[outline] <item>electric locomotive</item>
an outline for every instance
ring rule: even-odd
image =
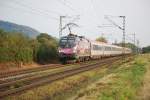
[[[58,50],[59,54],[59,58],[62,63],[65,63],[70,60],[79,61],[88,60],[90,57],[90,41],[84,37],[82,36],[78,36],[73,34],[69,34],[69,35],[61,37],[59,42],[59,46]]]

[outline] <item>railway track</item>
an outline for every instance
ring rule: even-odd
[[[33,76],[22,78],[18,80],[14,80],[8,81],[4,83],[0,84],[0,98],[3,98],[7,96],[22,92],[29,89],[42,85],[46,83],[50,83],[57,80],[61,79],[65,77],[71,76],[76,74],[79,73],[93,69],[104,65],[110,65],[115,61],[120,59],[122,57],[112,57],[114,58],[110,58],[102,60],[101,61],[90,64],[80,65],[73,67],[60,70],[55,72],[51,72],[46,74],[35,76]]]
[[[67,69],[70,69],[74,67],[79,66],[87,65],[89,63],[78,63],[80,64],[69,65],[71,64],[63,65],[63,66],[51,69],[51,68],[46,70],[40,71],[42,70],[34,72],[29,72],[25,73],[12,76],[9,76],[4,78],[0,78],[1,82],[0,84],[0,88],[6,86],[17,83],[23,82],[27,80],[32,80],[36,78],[38,78],[49,75],[50,74],[59,73],[57,72],[63,71]]]
[[[3,78],[17,75],[22,74],[34,72],[41,71],[49,69],[58,68],[58,67],[62,67],[65,65],[57,64],[54,64],[50,65],[43,65],[40,67],[32,68],[21,70],[8,71],[4,72],[0,72],[0,78]]]
[[[32,68],[21,70],[8,71],[4,72],[0,72],[0,84],[2,80],[8,78],[8,77],[12,77],[13,78],[15,76],[24,75],[22,74],[26,74],[30,73],[28,74],[36,72],[45,71],[51,69],[61,68],[66,66],[70,66],[72,64],[61,65],[63,64],[52,64],[50,65],[43,65],[40,67]],[[81,63],[76,64],[74,65],[84,64],[82,61]]]
[[[21,72],[19,71],[15,71],[14,73],[14,71],[7,74],[8,73],[4,73],[4,75],[0,76],[0,86],[5,83],[6,84],[11,81],[19,80],[19,81],[24,79],[25,80],[26,78],[30,78],[34,76],[37,77],[38,75],[38,77],[44,74],[49,73],[53,73],[54,71],[54,73],[58,70],[65,70],[65,68],[69,68],[68,69],[74,66],[85,65],[89,63],[89,62],[80,62],[82,63],[72,64],[74,65],[69,64],[65,65],[57,64],[49,66],[49,65],[41,67],[38,69],[39,68],[34,68],[30,70],[30,69],[25,70],[21,70]],[[91,61],[90,63],[93,62],[95,61]]]

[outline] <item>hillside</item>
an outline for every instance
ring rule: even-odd
[[[5,21],[0,20],[0,29],[2,29],[9,32],[19,32],[23,33],[28,36],[33,37],[37,36],[39,33],[38,31],[30,27],[22,25],[20,25],[13,23]]]

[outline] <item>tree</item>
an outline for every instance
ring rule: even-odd
[[[102,37],[99,37],[95,40],[97,41],[107,43],[107,42],[106,38]]]
[[[58,43],[56,39],[49,35],[45,33],[41,33],[41,34],[37,36],[37,40],[39,43],[40,44],[37,52],[37,58],[38,62],[43,63],[47,63],[51,61],[56,59],[57,57],[57,51]]]
[[[150,46],[146,46],[148,47],[143,47],[142,50],[143,53],[150,53]]]
[[[0,30],[0,62],[13,62],[18,63],[22,62],[25,63],[32,62],[33,58],[32,49],[30,45],[30,38],[29,38],[25,36],[21,33],[11,32],[7,32]]]

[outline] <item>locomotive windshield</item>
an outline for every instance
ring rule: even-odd
[[[60,39],[59,46],[62,48],[71,48],[75,46],[75,37],[63,37]]]

